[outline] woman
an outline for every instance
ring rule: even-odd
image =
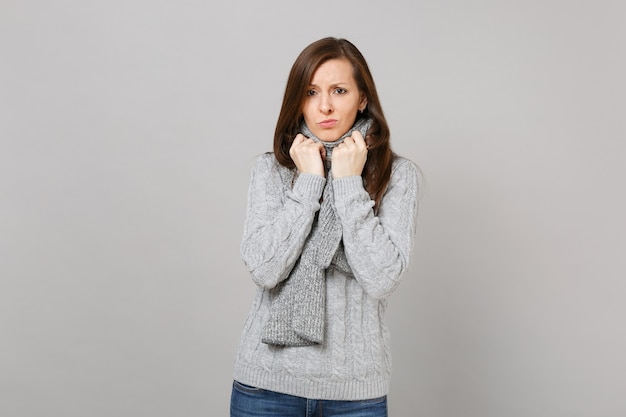
[[[230,416],[301,416],[308,415],[340,416],[386,416],[391,363],[388,331],[384,321],[387,299],[396,288],[409,263],[417,213],[418,170],[412,162],[394,155],[389,144],[389,132],[371,74],[364,58],[353,44],[343,39],[325,38],[311,44],[301,52],[290,72],[274,138],[274,152],[259,156],[252,171],[241,253],[259,290],[245,324],[236,357]]]

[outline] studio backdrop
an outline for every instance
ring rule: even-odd
[[[418,163],[424,174],[415,247],[411,267],[389,302],[388,321],[392,336],[394,369],[389,400],[391,416],[470,417],[616,417],[626,415],[626,306],[625,259],[626,73],[624,3],[619,1],[408,1],[315,3],[290,1],[85,1],[1,0],[0,7],[0,413],[4,417],[227,416],[235,348],[255,289],[239,256],[249,174],[255,156],[272,148],[273,133],[289,68],[303,47],[325,36],[345,37],[357,45],[369,62],[390,127],[394,151]]]

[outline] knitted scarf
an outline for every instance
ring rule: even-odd
[[[323,142],[314,135],[303,122],[300,130],[303,135],[324,145],[326,151],[325,166],[327,181],[322,195],[321,206],[314,220],[311,231],[306,240],[301,254],[287,278],[270,291],[271,303],[269,317],[265,324],[262,340],[266,344],[282,346],[305,346],[323,343],[325,328],[325,273],[330,268],[335,268],[347,275],[352,275],[342,244],[342,229],[335,212],[331,165],[332,157],[332,150],[354,131],[358,129],[364,138],[372,122],[367,117],[358,120],[350,130],[335,142]],[[284,179],[285,185],[291,187],[292,178]]]

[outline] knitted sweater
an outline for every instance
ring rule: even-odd
[[[324,344],[300,347],[279,347],[262,343],[261,337],[270,307],[269,290],[288,277],[300,254],[313,222],[326,181],[324,177],[312,174],[298,174],[291,189],[284,187],[282,177],[291,173],[277,162],[272,153],[258,156],[251,174],[247,212],[241,249],[242,258],[258,288],[252,307],[245,322],[235,361],[234,379],[242,383],[269,390],[312,399],[341,400],[359,400],[379,397],[388,394],[391,369],[390,338],[384,317],[388,298],[396,288],[409,263],[416,223],[418,196],[418,170],[411,161],[399,157],[394,160],[390,182],[376,216],[373,210],[374,203],[364,188],[361,176],[337,178],[333,181],[335,206],[342,229],[344,250],[354,276],[348,276],[333,268],[326,271],[326,332]]]

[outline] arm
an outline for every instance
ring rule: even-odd
[[[283,184],[280,167],[271,154],[264,154],[257,159],[252,171],[248,195],[247,213],[241,247],[242,259],[251,273],[252,279],[258,285],[270,289],[287,277],[301,253],[305,241],[310,231],[315,214],[320,208],[319,200],[322,194],[326,179],[321,176],[313,174],[300,174],[291,189]]]
[[[400,159],[395,162],[388,188],[383,198],[377,216],[373,211],[374,203],[364,188],[361,176],[349,176],[334,180],[335,205],[343,230],[343,240],[346,256],[356,279],[367,293],[374,298],[383,299],[389,296],[395,289],[409,264],[416,224],[418,201],[418,169],[410,160]]]

